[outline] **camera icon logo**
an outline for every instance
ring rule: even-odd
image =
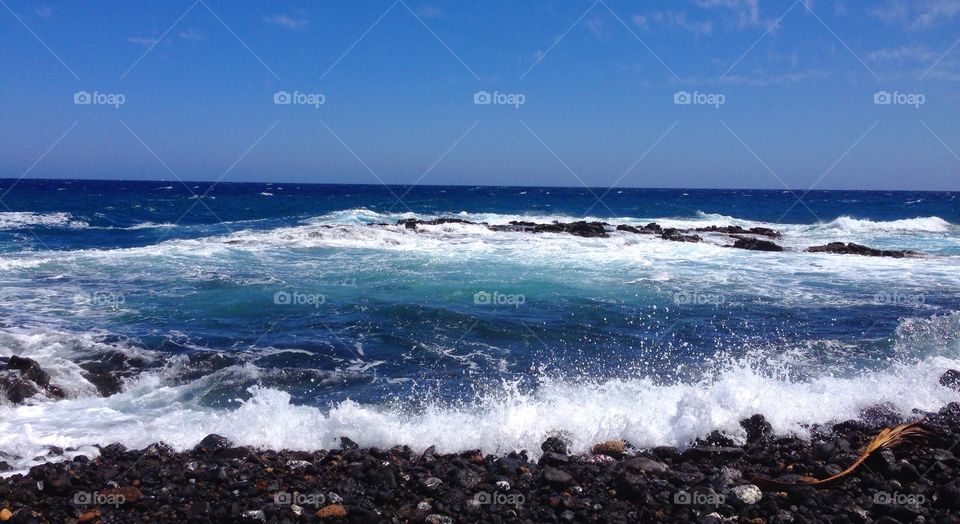
[[[292,303],[292,296],[290,293],[283,291],[279,291],[274,294],[274,303],[278,305],[288,305]]]
[[[280,90],[273,94],[273,100],[274,104],[281,105],[287,105],[291,104],[292,100],[291,94],[288,92]]]
[[[489,92],[481,90],[477,92],[473,95],[474,104],[481,105],[488,105],[492,103],[492,96]]]
[[[293,498],[291,493],[284,491],[275,493],[273,502],[277,505],[288,505],[292,504]]]
[[[687,105],[691,104],[692,100],[691,94],[686,91],[679,91],[674,93],[674,103],[677,105]]]
[[[492,294],[488,292],[484,291],[479,291],[474,294],[474,304],[483,305],[487,305],[492,303]]]
[[[89,492],[80,491],[75,493],[73,497],[73,503],[77,505],[89,505],[93,503],[93,494]]]
[[[490,493],[485,491],[480,491],[474,495],[473,499],[477,504],[484,505],[492,503],[492,497]]]
[[[890,92],[884,91],[879,91],[874,93],[874,103],[878,105],[887,105],[892,103],[892,96]]]
[[[92,103],[92,97],[90,93],[86,91],[79,91],[74,93],[73,98],[74,104],[81,105],[88,105]]]
[[[692,497],[690,493],[686,491],[680,491],[675,493],[673,499],[675,504],[682,505],[688,505],[692,503]]]

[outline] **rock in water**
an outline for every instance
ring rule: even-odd
[[[550,452],[563,455],[567,454],[568,444],[564,440],[559,437],[548,437],[541,445],[541,450],[545,452]]]
[[[917,255],[917,252],[906,250],[880,250],[853,243],[832,242],[825,245],[811,247],[806,250],[809,252],[818,252],[840,254],[853,254],[867,256],[903,258],[907,256]]]
[[[773,242],[767,240],[763,240],[736,235],[732,235],[736,240],[732,247],[742,249],[762,251],[780,252],[785,251],[783,247]]]
[[[949,369],[939,378],[939,383],[944,386],[957,391],[960,391],[960,371],[953,369]]]
[[[740,425],[747,431],[747,441],[752,443],[768,435],[772,432],[772,427],[762,414],[756,414],[746,419],[741,420]]]
[[[668,229],[663,229],[660,235],[662,239],[666,240],[682,242],[699,242],[703,240],[699,235],[689,235],[683,234],[684,232],[675,228],[666,228]]]
[[[20,371],[23,378],[32,381],[41,387],[49,386],[50,380],[49,374],[41,369],[39,363],[32,359],[19,357],[15,355],[10,357],[7,363],[8,368]]]
[[[196,451],[213,452],[228,448],[232,446],[232,442],[226,437],[216,434],[209,434],[200,441],[195,448]]]

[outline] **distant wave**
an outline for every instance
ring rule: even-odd
[[[149,221],[142,222],[127,226],[108,226],[92,225],[85,220],[78,218],[67,212],[40,213],[34,212],[0,212],[0,230],[12,230],[38,228],[82,229],[101,230],[134,230],[164,228],[175,228],[178,224],[168,223],[157,223]]]
[[[25,212],[0,212],[0,230],[19,229],[27,229],[33,227],[62,228],[85,228],[90,226],[87,222],[80,220],[75,220],[70,213],[60,212],[47,213]]]
[[[907,232],[911,231],[940,233],[952,231],[956,226],[938,216],[920,217],[888,221],[875,221],[867,219],[858,219],[847,216],[842,216],[832,221],[818,224],[815,227],[822,229],[828,229],[851,233],[890,232]]]

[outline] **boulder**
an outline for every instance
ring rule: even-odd
[[[771,241],[736,235],[732,235],[735,241],[732,247],[740,249],[763,251],[779,252],[784,251],[783,247]]]
[[[940,385],[947,387],[956,391],[960,391],[960,371],[953,369],[949,369],[940,377],[939,381]]]
[[[819,253],[848,254],[853,254],[865,256],[886,257],[901,258],[918,255],[917,252],[906,250],[881,250],[854,243],[832,242],[827,244],[818,246],[813,246],[807,249],[808,252]]]

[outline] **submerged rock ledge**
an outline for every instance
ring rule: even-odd
[[[416,231],[420,225],[433,226],[447,224],[461,224],[481,226],[494,231],[502,231],[532,233],[564,233],[588,238],[607,237],[614,232],[655,235],[664,240],[682,242],[700,242],[704,240],[698,233],[725,235],[732,243],[725,246],[740,249],[775,252],[787,251],[784,247],[770,240],[758,238],[782,239],[781,232],[765,227],[744,228],[736,225],[720,226],[714,225],[692,229],[664,228],[655,222],[642,226],[619,224],[615,225],[598,221],[587,221],[540,223],[524,221],[511,221],[506,224],[489,224],[485,222],[476,222],[454,217],[443,217],[434,219],[401,219],[395,224]],[[817,253],[850,254],[898,258],[922,255],[918,252],[906,250],[882,250],[852,243],[833,242],[825,245],[809,247],[803,251]],[[389,225],[380,223],[372,226],[384,226]]]

